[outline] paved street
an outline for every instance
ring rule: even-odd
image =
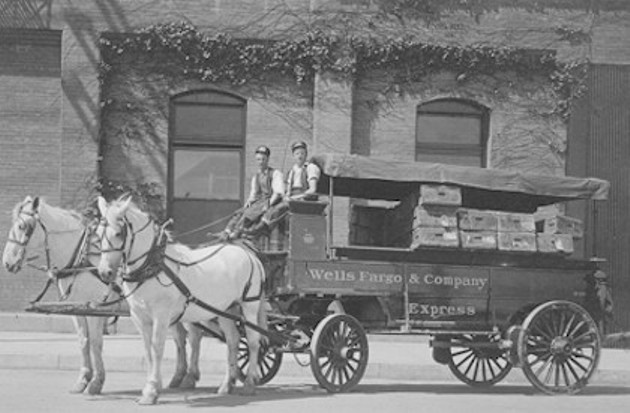
[[[279,376],[269,384],[259,389],[257,396],[232,395],[223,397],[215,396],[216,386],[220,380],[220,376],[207,376],[202,378],[201,387],[193,391],[166,391],[157,406],[150,407],[138,406],[134,401],[139,394],[144,375],[138,372],[109,372],[107,388],[102,396],[72,395],[66,391],[75,378],[75,372],[56,370],[17,370],[5,369],[0,371],[0,396],[3,412],[68,412],[114,412],[121,413],[147,411],[176,413],[189,411],[196,408],[207,408],[214,412],[272,412],[276,413],[315,412],[395,412],[414,411],[446,413],[451,412],[539,412],[570,413],[604,411],[608,413],[627,412],[630,405],[630,384],[613,386],[594,383],[578,396],[554,397],[539,394],[529,385],[517,385],[501,384],[494,388],[482,391],[473,389],[455,381],[433,381],[427,382],[366,379],[352,393],[331,395],[318,388],[313,380],[293,377]]]

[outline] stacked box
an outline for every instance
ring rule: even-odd
[[[461,245],[463,248],[480,249],[497,249],[497,233],[494,231],[475,231],[459,230]]]
[[[535,222],[533,214],[497,212],[498,249],[506,251],[520,251],[535,252],[537,248],[536,245]]]
[[[498,218],[498,227],[497,225],[498,232],[510,232],[531,233],[535,233],[536,229],[534,214],[514,213],[497,212],[496,214]]]
[[[439,205],[460,206],[462,203],[461,191],[459,187],[449,185],[423,184],[420,187],[420,196],[418,202],[419,205]]]
[[[498,232],[498,249],[506,251],[515,251],[534,252],[537,250],[536,235],[534,232]]]
[[[439,205],[433,205],[427,204],[417,206],[414,210],[413,232],[411,248],[422,246],[459,247],[459,240],[457,228],[457,206]]]
[[[581,220],[561,215],[556,215],[556,216],[545,219],[542,224],[542,232],[546,234],[566,234],[570,235],[574,238],[582,238],[584,233],[583,223]]]
[[[457,213],[458,207],[453,206],[425,205],[423,206],[419,206],[414,209],[414,221],[413,226],[414,228],[423,227],[457,228]]]
[[[438,227],[421,227],[414,230],[411,248],[414,249],[420,246],[432,246],[456,248],[459,247],[459,242],[458,231],[456,228]]]
[[[497,233],[498,219],[495,211],[478,210],[474,209],[460,208],[457,213],[461,244],[463,248],[488,249],[497,249]]]
[[[537,247],[538,251],[546,253],[562,253],[569,254],[573,253],[574,249],[573,244],[573,237],[569,234],[553,234],[537,233]]]
[[[497,212],[495,211],[478,210],[474,209],[460,208],[457,212],[459,229],[469,231],[489,231],[496,232],[498,227],[498,219]]]

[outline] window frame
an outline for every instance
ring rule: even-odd
[[[416,162],[419,154],[432,155],[446,155],[470,157],[471,158],[478,156],[479,160],[479,166],[483,168],[487,168],[487,148],[489,124],[489,109],[486,107],[476,102],[464,99],[454,98],[447,98],[429,101],[419,104],[416,108],[415,149],[415,158]],[[479,119],[480,123],[480,136],[478,145],[458,143],[459,144],[434,142],[419,142],[418,135],[419,119],[422,114],[458,118],[472,118]],[[460,111],[454,110],[450,111],[441,109],[431,109],[432,104],[452,103],[469,107],[471,112]]]
[[[247,103],[245,99],[237,95],[222,91],[210,89],[203,89],[185,92],[172,96],[169,102],[168,130],[169,134],[168,144],[167,213],[172,216],[174,201],[179,200],[218,202],[237,202],[233,200],[228,200],[197,198],[179,198],[175,196],[174,158],[177,150],[194,150],[218,152],[223,151],[238,151],[240,162],[240,172],[241,180],[238,203],[242,203],[244,198],[245,170],[245,157],[246,135]],[[189,106],[193,105],[226,107],[224,106],[241,107],[241,135],[238,140],[222,139],[201,141],[197,140],[176,140],[176,106]],[[186,99],[196,95],[200,96],[204,94],[211,96],[224,97],[233,102],[192,101]]]

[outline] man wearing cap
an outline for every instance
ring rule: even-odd
[[[255,159],[258,167],[256,174],[252,177],[250,187],[250,192],[242,210],[240,213],[236,213],[228,223],[220,238],[224,240],[238,237],[240,233],[258,222],[266,211],[272,206],[281,201],[284,191],[283,175],[280,171],[269,166],[270,149],[265,146],[259,146],[255,151]]]
[[[274,206],[265,212],[260,222],[249,229],[250,234],[258,234],[263,232],[267,232],[275,226],[284,216],[289,209],[289,200],[312,200],[317,199],[316,191],[321,172],[320,168],[313,163],[307,161],[308,152],[306,143],[301,141],[291,144],[292,155],[294,159],[294,164],[287,175],[285,195],[283,201]]]

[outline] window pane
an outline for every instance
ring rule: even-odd
[[[481,145],[481,119],[478,117],[464,116],[458,117],[454,115],[450,116],[419,113],[417,120],[417,127],[416,134],[418,143],[466,144]]]
[[[174,155],[174,198],[220,200],[240,200],[241,164],[240,151],[230,151],[192,150],[176,149]]]
[[[175,107],[175,126],[174,141],[190,141],[240,144],[244,135],[243,126],[243,106],[229,106],[177,104]]]

